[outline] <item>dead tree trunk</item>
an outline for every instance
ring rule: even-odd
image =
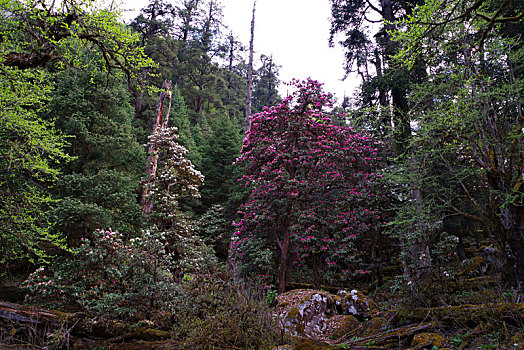
[[[245,131],[248,132],[251,127],[251,118],[250,120],[251,112],[252,91],[253,87],[253,63],[254,41],[254,33],[255,15],[255,11],[256,1],[254,1],[253,6],[252,18],[251,25],[251,33],[249,53],[248,73],[247,80],[247,91],[246,104],[245,127]]]
[[[153,141],[150,145],[148,151],[147,167],[146,180],[143,187],[141,209],[142,207],[142,214],[145,215],[149,214],[152,210],[153,206],[153,201],[150,195],[151,189],[155,184],[158,161],[158,144]],[[171,107],[172,85],[171,81],[164,81],[157,105],[155,118],[152,129],[152,136],[159,132],[163,129],[167,127]],[[168,99],[168,106],[166,115],[164,118],[165,100]]]

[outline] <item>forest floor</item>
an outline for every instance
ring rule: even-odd
[[[426,307],[411,307],[399,296],[377,292],[372,295],[376,308],[364,317],[347,315],[329,315],[331,320],[321,334],[296,334],[286,341],[289,345],[282,345],[274,349],[310,350],[325,349],[459,349],[524,349],[524,302],[512,299],[508,292],[500,293],[487,281],[491,278],[476,278],[463,281],[467,283],[486,283],[485,288],[458,291],[452,296],[456,301],[453,305]],[[9,349],[182,349],[169,329],[155,327],[145,322],[139,325],[98,317],[92,318],[82,313],[68,313],[27,306],[18,303],[2,301],[0,305],[0,349]],[[12,294],[8,299],[20,301],[20,293],[11,287],[3,286],[1,291],[5,300],[6,293]],[[290,291],[287,297],[279,299],[279,305],[298,302],[298,291]],[[317,293],[329,294],[328,292],[302,289],[300,293],[311,295]],[[227,349],[227,347],[211,346],[202,348]]]
[[[190,346],[180,338],[179,325],[167,322],[157,323],[147,319],[130,321],[112,319],[109,315],[91,316],[83,312],[69,312],[50,310],[38,306],[24,304],[24,292],[15,280],[0,286],[0,349],[121,349],[125,350],[144,349],[277,349],[281,350],[382,349],[399,349],[422,350],[453,349],[457,350],[476,349],[524,350],[524,302],[522,294],[515,290],[502,288],[500,275],[490,270],[485,259],[475,257],[455,271],[452,279],[428,281],[416,294],[404,283],[399,283],[401,276],[387,276],[380,286],[368,291],[370,284],[361,283],[343,292],[332,286],[323,286],[319,291],[306,284],[291,284],[292,290],[277,297],[276,305],[269,310],[278,320],[281,330],[275,330],[271,347],[237,346],[220,337],[238,336],[235,324],[250,318],[262,317],[259,310],[240,311],[235,315],[227,315],[237,300],[230,300],[226,308],[220,305],[225,299],[219,293],[210,292],[206,301],[209,308],[189,318],[186,327],[198,326],[199,331],[185,332],[197,340]],[[245,331],[257,337],[265,337],[268,329],[255,330],[255,319]],[[210,317],[210,310],[217,313]]]

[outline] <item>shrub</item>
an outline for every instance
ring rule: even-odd
[[[281,334],[277,328],[263,291],[254,289],[246,284],[225,279],[219,274],[213,273],[203,276],[187,275],[181,287],[182,298],[185,302],[179,305],[175,313],[177,317],[177,325],[174,330],[176,339],[184,339],[181,348],[202,349],[271,349],[278,343]]]
[[[27,301],[53,308],[69,308],[80,309],[93,314],[104,314],[115,318],[150,317],[154,311],[168,311],[177,293],[177,288],[170,267],[174,265],[170,254],[166,252],[164,232],[144,231],[140,236],[126,241],[122,234],[108,230],[97,230],[93,235],[93,241],[83,239],[81,246],[73,251],[73,256],[56,258],[47,268],[41,267],[30,275],[23,285],[28,293]]]

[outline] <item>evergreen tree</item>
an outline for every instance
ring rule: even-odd
[[[45,256],[45,250],[53,244],[61,242],[51,231],[52,224],[45,214],[52,200],[49,188],[59,175],[58,164],[63,163],[69,158],[64,152],[66,144],[63,138],[56,133],[52,121],[43,121],[39,116],[48,101],[48,95],[53,87],[49,72],[45,69],[47,65],[60,64],[78,67],[77,52],[83,45],[91,45],[91,50],[99,50],[103,56],[105,69],[112,72],[119,67],[131,77],[142,67],[151,63],[135,45],[137,37],[128,31],[126,27],[117,21],[117,13],[98,8],[91,2],[81,4],[73,0],[55,7],[53,2],[1,0],[0,5],[0,29],[2,36],[0,43],[0,87],[1,91],[0,106],[2,113],[0,120],[0,262],[31,256]]]
[[[397,20],[410,13],[414,5],[420,0],[399,1],[395,0],[381,0],[378,4],[369,1],[337,0],[331,0],[332,14],[330,37],[330,45],[334,45],[336,39],[340,34],[344,37],[339,42],[345,50],[345,73],[357,72],[362,78],[361,96],[360,107],[369,107],[372,112],[363,114],[364,119],[361,125],[370,126],[382,137],[392,138],[395,145],[395,151],[397,155],[404,153],[408,148],[411,131],[410,123],[407,113],[409,109],[407,97],[410,81],[418,79],[417,71],[411,71],[411,73],[395,64],[393,57],[398,50],[398,45],[392,40],[390,32],[398,26]],[[373,34],[370,30],[372,23],[382,23],[378,31]],[[371,19],[378,15],[380,20]]]
[[[238,130],[233,124],[228,116],[224,115],[213,121],[211,134],[206,143],[203,154],[202,171],[205,178],[204,184],[201,191],[203,204],[206,209],[215,204],[225,205],[233,194],[238,191],[237,183],[234,174],[234,168],[233,163],[239,154],[241,145],[240,134]]]
[[[136,141],[136,132],[132,125],[133,111],[125,81],[117,77],[109,80],[101,68],[91,64],[89,71],[83,70],[68,69],[57,75],[57,86],[46,109],[47,119],[56,120],[55,126],[71,138],[68,153],[76,158],[61,169],[63,173],[54,191],[61,200],[53,206],[52,215],[57,224],[57,229],[67,234],[70,239],[78,239],[87,235],[97,229],[113,228],[124,233],[139,229],[141,220],[137,197],[139,180],[143,172],[143,165],[145,161],[144,148]]]
[[[200,168],[202,162],[201,147],[198,146],[193,135],[193,133],[197,132],[191,122],[188,109],[182,96],[176,87],[173,92],[170,124],[174,126],[178,129],[178,136],[179,134],[178,142],[188,150],[188,159],[194,164],[196,168]]]
[[[261,55],[260,59],[263,65],[256,71],[255,76],[253,96],[253,110],[257,113],[262,111],[264,107],[271,107],[281,101],[277,88],[280,82],[278,78],[279,70],[280,66],[275,64],[272,57]]]

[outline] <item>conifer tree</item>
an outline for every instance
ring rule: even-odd
[[[57,229],[67,234],[69,238],[77,241],[97,229],[113,229],[128,233],[140,227],[141,219],[137,197],[137,192],[145,158],[143,147],[136,140],[136,130],[132,127],[133,113],[126,82],[119,77],[108,80],[106,75],[98,65],[92,63],[90,71],[68,69],[57,75],[57,89],[51,95],[51,100],[46,109],[46,118],[55,122],[57,128],[70,137],[70,146],[67,153],[76,158],[62,168],[63,173],[56,187],[55,191],[60,201],[54,205],[51,214],[57,224]]]

